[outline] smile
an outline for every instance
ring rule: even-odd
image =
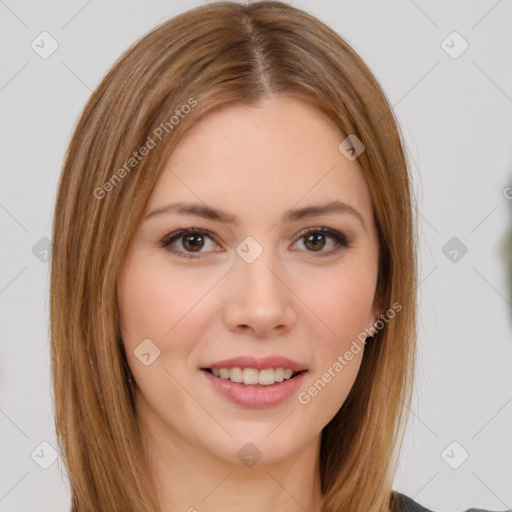
[[[215,376],[225,380],[229,380],[234,383],[241,383],[245,385],[253,385],[270,386],[276,383],[280,383],[291,378],[300,373],[289,368],[268,368],[260,370],[256,368],[246,368],[235,367],[231,368],[220,368],[206,369]]]
[[[298,389],[302,382],[308,371],[304,370],[297,372],[288,369],[287,374],[292,373],[288,378],[285,378],[284,373],[287,370],[282,368],[257,370],[253,368],[233,368],[229,369],[230,378],[223,378],[219,375],[221,370],[228,370],[227,369],[218,369],[219,376],[215,376],[212,369],[202,369],[200,373],[205,376],[211,386],[223,397],[240,406],[251,408],[266,408],[276,406],[288,399],[297,393]],[[242,381],[238,382],[231,381],[231,372],[233,369],[235,378],[242,376]],[[256,374],[258,378],[258,383],[246,384],[244,374],[247,373],[248,382],[255,382]],[[276,372],[279,379],[281,372],[283,369],[283,379],[280,383],[276,378]],[[268,382],[270,384],[259,384],[261,374],[263,382]],[[273,384],[269,381],[273,379]]]

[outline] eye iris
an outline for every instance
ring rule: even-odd
[[[204,242],[203,236],[200,234],[189,234],[191,235],[186,235],[182,238],[183,242],[182,244],[184,248],[188,250],[190,247],[186,247],[189,243],[193,252],[198,252],[198,250],[202,248],[202,245]],[[193,240],[196,239],[196,242],[190,241]]]
[[[313,251],[320,250],[325,246],[325,235],[323,234],[310,234],[312,235],[307,235],[306,240],[306,247],[312,240],[314,244],[313,247]],[[323,239],[321,245],[320,243],[320,247],[317,243],[319,239]]]

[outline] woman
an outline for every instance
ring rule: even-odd
[[[338,35],[309,14],[278,1],[246,5],[224,2],[193,9],[157,27],[122,56],[91,97],[72,137],[61,177],[55,211],[51,288],[52,363],[58,440],[70,479],[73,511],[269,510],[326,512],[426,510],[409,498],[391,489],[411,395],[416,333],[416,243],[410,179],[398,129],[384,93],[362,60]]]

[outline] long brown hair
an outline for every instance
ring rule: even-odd
[[[306,101],[338,126],[343,138],[354,134],[367,148],[357,157],[370,188],[380,243],[377,293],[385,307],[400,303],[401,309],[366,346],[359,374],[344,404],[323,431],[320,458],[322,491],[326,497],[323,511],[383,512],[387,511],[412,392],[416,336],[416,218],[406,155],[397,123],[384,93],[365,63],[341,37],[310,14],[281,2],[265,1],[248,4],[218,2],[195,8],[161,24],[123,54],[93,93],[78,122],[67,151],[59,185],[54,216],[50,298],[51,354],[57,438],[70,483],[73,511],[160,511],[144,445],[137,427],[133,388],[120,334],[116,294],[117,276],[129,243],[143,213],[147,200],[173,149],[194,123],[207,113],[234,103],[255,106],[269,94],[290,96]]]

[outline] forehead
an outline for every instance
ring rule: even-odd
[[[352,204],[367,220],[372,212],[370,191],[357,161],[350,161],[337,149],[345,136],[328,120],[306,103],[289,97],[270,97],[257,107],[238,105],[230,106],[209,114],[194,125],[173,152],[149,199],[147,212],[172,201],[186,201],[201,202],[245,218],[261,218],[267,213],[273,215],[297,207],[337,200]]]

